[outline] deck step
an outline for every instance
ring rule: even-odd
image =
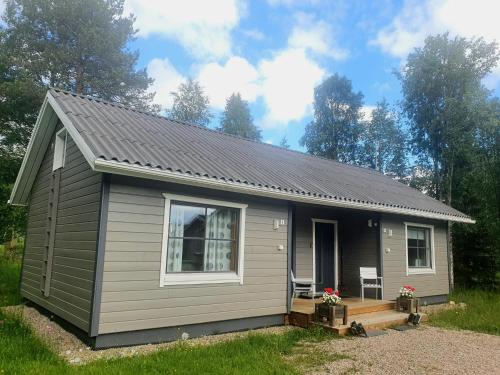
[[[326,329],[340,335],[346,335],[350,333],[350,325],[352,321],[363,324],[364,328],[368,330],[373,329],[384,329],[392,326],[405,324],[407,322],[408,314],[394,311],[380,311],[371,313],[359,314],[351,318],[350,318],[347,325],[339,325],[332,327],[320,324]],[[422,314],[422,321],[425,321],[428,317],[424,314]]]
[[[374,304],[372,303],[365,306],[359,305],[349,306],[349,316],[356,315],[371,313],[375,312],[388,311],[395,310],[395,302],[387,301],[381,301],[380,303]]]

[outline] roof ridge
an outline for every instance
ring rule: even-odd
[[[111,106],[154,117],[164,120],[166,120],[177,123],[181,125],[189,126],[203,130],[213,132],[225,136],[266,146],[308,157],[327,161],[350,168],[356,168],[371,173],[387,177],[389,177],[374,169],[353,164],[349,164],[325,157],[287,148],[272,144],[256,140],[245,138],[237,135],[226,133],[220,130],[214,129],[181,120],[175,119],[150,112],[133,108],[124,104],[90,96],[88,95],[79,94],[66,90],[54,87],[50,87],[50,90],[92,101],[100,102]]]

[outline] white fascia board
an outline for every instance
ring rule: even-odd
[[[298,194],[265,187],[251,186],[236,182],[226,181],[200,176],[195,176],[148,167],[128,164],[100,159],[96,159],[94,165],[94,170],[98,172],[109,173],[176,183],[220,190],[267,197],[284,200],[329,206],[397,214],[441,220],[468,223],[476,223],[472,219],[450,215],[407,209],[386,206],[381,204],[364,203],[331,199]]]
[[[49,92],[47,95],[48,101],[51,106],[52,107],[65,128],[67,129],[68,133],[79,149],[93,170],[94,168],[95,156],[89,147],[64,111],[60,107],[54,97]]]
[[[24,194],[27,188],[30,190],[37,172],[38,168],[33,169],[33,166],[40,164],[45,153],[45,149],[41,152],[40,148],[49,144],[43,141],[49,132],[51,135],[58,120],[59,119],[92,168],[94,169],[95,156],[72,123],[68,116],[63,111],[49,91],[46,95],[34,128],[19,172],[10,196],[9,203],[13,205],[25,206],[27,203],[28,194]]]

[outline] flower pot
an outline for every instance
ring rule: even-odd
[[[396,300],[396,310],[402,312],[408,313],[409,314],[413,312],[417,312],[418,314],[419,306],[418,299],[416,298],[398,297]]]
[[[315,305],[315,321],[325,323],[327,322],[331,326],[335,325],[337,319],[344,319],[345,315],[345,305],[329,305],[325,303]]]

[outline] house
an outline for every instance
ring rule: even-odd
[[[395,299],[401,284],[412,284],[427,304],[446,300],[449,290],[448,222],[474,222],[470,217],[378,172],[228,135],[212,130],[171,120],[112,103],[51,89],[47,94],[12,193],[10,204],[29,206],[27,234],[22,271],[21,292],[23,297],[70,323],[90,338],[95,348],[172,340],[185,332],[192,336],[282,324],[290,306],[290,274],[315,278],[318,293],[325,287],[341,288],[344,294],[359,295],[359,266],[376,267],[383,280],[383,299]]]

